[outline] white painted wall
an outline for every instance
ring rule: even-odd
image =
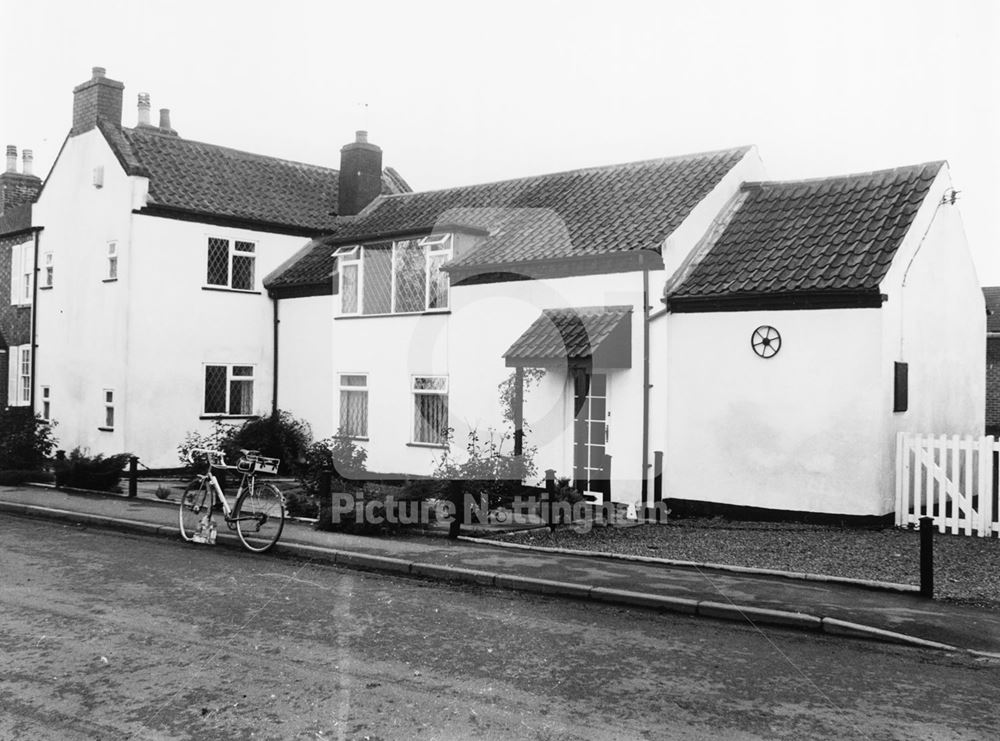
[[[177,465],[176,446],[188,431],[209,432],[213,419],[203,418],[205,364],[245,364],[254,366],[254,412],[270,414],[273,386],[273,302],[262,289],[261,279],[303,245],[303,238],[138,215],[133,216],[133,262],[129,273],[128,392],[125,422],[128,430],[125,444],[150,466]],[[255,292],[205,290],[208,237],[250,241],[256,243]]]
[[[881,453],[885,420],[882,389],[877,385],[882,359],[880,310],[874,309],[671,314],[667,320],[669,386],[666,409],[668,427],[665,461],[664,496],[747,506],[845,514],[882,514],[880,485]],[[751,334],[759,325],[772,325],[782,334],[780,353],[769,359],[762,359],[751,350]]]
[[[145,192],[145,179],[127,177],[100,133],[95,129],[67,140],[56,167],[52,170],[33,212],[34,224],[45,227],[41,235],[40,252],[54,252],[54,288],[38,290],[36,329],[37,344],[35,388],[44,385],[51,387],[51,414],[58,423],[54,431],[61,448],[85,447],[93,453],[111,453],[125,451],[124,427],[118,419],[113,432],[98,431],[104,423],[103,389],[115,389],[117,415],[127,387],[126,370],[127,331],[126,288],[131,261],[130,225],[133,202]],[[107,244],[117,239],[120,280],[105,284]],[[103,168],[103,187],[94,187],[94,168]]]
[[[312,429],[314,439],[319,440],[335,434],[336,428],[332,418],[334,385],[332,372],[334,350],[329,340],[332,315],[332,300],[330,296],[281,299],[279,303],[279,371],[278,406],[309,423]]]
[[[254,409],[268,414],[272,395],[272,302],[262,290],[261,279],[302,246],[302,238],[132,214],[144,205],[147,179],[126,176],[100,132],[93,130],[68,139],[35,209],[35,222],[44,227],[41,250],[55,252],[55,288],[39,291],[36,385],[50,385],[57,437],[62,448],[87,447],[93,453],[134,452],[147,466],[177,466],[176,447],[188,431],[209,432],[212,422],[202,418],[205,363],[254,365],[255,370]],[[205,290],[208,236],[251,241],[256,244],[255,293]],[[103,389],[115,389],[116,423],[113,432],[98,431],[104,420]],[[109,240],[118,241],[118,281],[106,283],[106,249]],[[103,166],[103,188],[93,186],[93,168]]]
[[[884,449],[891,452],[885,459],[882,475],[887,509],[893,506],[895,436],[898,431],[938,435],[982,435],[985,422],[985,306],[957,205],[940,202],[952,183],[946,166],[934,183],[881,288],[888,298],[884,306],[884,406],[890,422],[885,431]],[[909,382],[909,404],[906,413],[892,413],[893,362],[908,362]]]
[[[450,384],[449,401],[450,421],[455,433],[455,452],[463,450],[469,430],[503,429],[498,387],[513,370],[506,367],[502,354],[540,315],[544,308],[628,304],[636,308],[632,323],[633,369],[612,372],[609,377],[611,411],[608,452],[613,458],[613,491],[616,498],[630,501],[638,496],[641,449],[641,315],[642,295],[640,272],[513,282],[457,287],[451,290],[451,313],[334,319],[333,326],[334,384],[339,373],[367,373],[369,377],[369,441],[365,443],[371,471],[430,474],[440,457],[442,450],[411,445],[413,409],[411,375],[448,375]],[[572,387],[564,372],[551,371],[525,399],[525,418],[531,428],[525,442],[538,447],[537,463],[540,477],[548,467],[572,476]],[[334,394],[334,420],[339,420],[339,394]]]

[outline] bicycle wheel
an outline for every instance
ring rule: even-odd
[[[270,549],[280,536],[283,528],[285,513],[283,496],[274,485],[267,483],[255,483],[252,489],[245,491],[236,503],[234,517],[237,523],[237,533],[242,543],[248,550],[259,553]]]
[[[204,518],[210,515],[211,497],[207,479],[194,487],[186,489],[181,496],[179,511],[179,527],[182,538],[186,541],[193,540],[194,535],[199,529]]]

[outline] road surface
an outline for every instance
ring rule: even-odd
[[[5,516],[0,530],[0,739],[417,739],[902,738],[979,739],[997,737],[1000,662],[780,630],[748,626],[358,572],[306,561]]]

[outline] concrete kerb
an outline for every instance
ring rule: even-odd
[[[431,579],[470,583],[518,591],[596,601],[608,604],[681,613],[716,619],[735,620],[822,632],[830,635],[873,640],[953,652],[962,652],[993,659],[1000,658],[1000,654],[970,650],[847,621],[795,612],[709,601],[701,601],[512,575],[506,575],[448,566],[412,562],[385,556],[358,553],[293,542],[281,542],[278,554],[311,558],[361,570],[382,571]],[[0,502],[0,511],[36,518],[55,519],[81,524],[162,537],[179,537],[175,527],[16,503]],[[239,548],[237,537],[220,532],[218,543]]]
[[[779,570],[702,562],[688,561],[586,550],[527,545],[469,536],[459,536],[460,540],[478,544],[503,548],[533,551],[563,555],[578,556],[695,569],[704,569],[749,575],[770,576],[781,578],[847,585],[869,589],[905,593],[919,593],[919,586],[802,572],[789,572]]]

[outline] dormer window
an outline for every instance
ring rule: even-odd
[[[342,314],[382,315],[426,312],[448,309],[449,283],[448,275],[441,269],[453,256],[452,235],[444,234],[422,238],[341,248],[334,253],[338,260],[339,286]]]

